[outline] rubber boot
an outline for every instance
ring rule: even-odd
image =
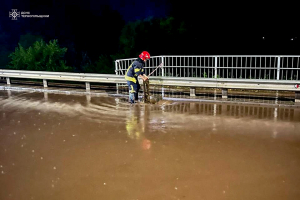
[[[135,93],[129,93],[129,101],[131,104],[135,103]]]

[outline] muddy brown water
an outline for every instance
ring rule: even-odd
[[[127,200],[178,199],[250,199],[300,199],[300,109],[291,107],[226,104],[170,102],[166,104],[138,104],[131,106],[123,99],[108,97],[93,97],[53,94],[49,94],[45,100],[43,93],[14,92],[0,91],[0,199],[14,199],[18,200],[39,199],[67,200],[84,199],[123,199]]]

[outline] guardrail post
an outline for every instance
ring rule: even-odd
[[[190,87],[190,96],[196,96],[195,93],[195,87]]]
[[[228,89],[222,88],[222,97],[223,99],[227,99],[228,97]]]
[[[118,74],[118,61],[115,61],[115,72],[117,76]],[[117,82],[116,85],[117,94],[119,94],[119,85]]]
[[[89,92],[90,92],[90,83],[88,82],[84,83],[86,84],[86,91]]]
[[[218,58],[219,57],[215,56],[215,78],[217,78],[217,71],[218,61],[217,63]]]
[[[296,103],[300,103],[300,90],[298,93],[296,90],[295,95],[295,101]]]
[[[279,56],[278,55],[277,69],[277,80],[281,79],[280,78],[280,61],[281,57]]]
[[[217,100],[217,89],[214,89],[214,100]]]
[[[11,84],[10,77],[6,77],[7,85],[10,85]]]
[[[43,79],[43,84],[44,88],[47,88],[48,87],[47,80],[45,79]]]

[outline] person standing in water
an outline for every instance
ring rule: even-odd
[[[150,59],[150,55],[147,51],[143,51],[135,61],[131,64],[127,70],[126,75],[125,73],[125,78],[127,82],[127,84],[129,88],[129,102],[132,104],[138,101],[138,93],[140,89],[140,85],[138,81],[138,77],[142,78],[144,82],[148,80],[148,78],[144,73],[144,67],[147,60]]]

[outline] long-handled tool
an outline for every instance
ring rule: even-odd
[[[150,103],[150,97],[149,84],[149,80],[145,81],[143,81],[144,98],[144,103]],[[153,70],[148,76],[148,77],[152,75],[159,67],[160,69],[163,64],[162,62],[160,65],[156,67],[157,68]]]
[[[163,67],[163,63],[162,63],[156,67],[156,69],[151,72],[148,76],[148,77],[152,75],[159,67],[160,69],[162,65]]]

